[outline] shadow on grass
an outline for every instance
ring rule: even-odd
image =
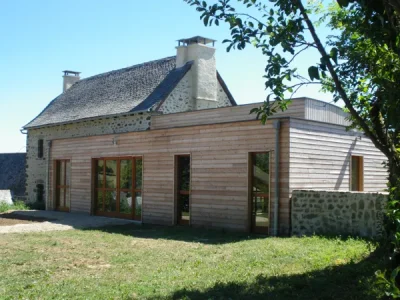
[[[214,229],[196,228],[185,226],[171,226],[151,225],[145,224],[141,225],[137,224],[128,224],[130,225],[108,226],[109,227],[81,229],[84,230],[93,230],[100,231],[112,234],[119,234],[138,238],[157,239],[180,241],[207,244],[222,244],[238,242],[242,241],[266,238],[266,236],[230,231]]]
[[[260,275],[252,282],[248,282],[240,283],[236,282],[226,283],[217,283],[212,287],[206,290],[190,289],[184,289],[176,291],[166,299],[188,299],[192,300],[197,299],[336,299],[379,299],[380,292],[378,287],[374,286],[374,273],[377,269],[382,268],[382,250],[377,250],[372,255],[360,262],[347,264],[312,272],[295,275],[285,276],[274,276],[268,277]]]

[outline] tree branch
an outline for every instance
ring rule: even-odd
[[[383,144],[376,134],[373,133],[365,121],[357,112],[353,106],[345,91],[337,74],[330,60],[326,60],[326,65],[328,69],[335,84],[336,89],[338,93],[344,102],[346,106],[350,113],[359,125],[364,131],[367,136],[368,136],[378,149],[380,149],[388,157],[388,144]],[[311,34],[316,46],[322,57],[327,57],[329,56],[326,51],[321,42],[317,34],[314,26],[310,19],[309,19],[307,11],[303,5],[301,0],[292,0],[294,4],[298,7],[304,19]]]

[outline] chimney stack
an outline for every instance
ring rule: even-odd
[[[66,70],[62,72],[64,72],[63,81],[63,92],[64,92],[70,88],[74,83],[80,80],[80,75],[79,77],[80,72]]]
[[[193,65],[191,70],[193,86],[192,96],[195,102],[195,109],[200,109],[213,108],[217,107],[217,93],[218,85],[214,43],[215,45],[215,40],[199,36],[197,36],[190,38],[177,40],[179,43],[177,48],[176,65],[177,68],[181,67],[190,61],[193,61]]]

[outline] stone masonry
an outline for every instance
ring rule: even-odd
[[[192,111],[198,109],[205,109],[214,107],[221,107],[232,106],[231,102],[220,84],[218,82],[217,97],[216,106],[215,105],[215,101],[204,101],[205,105],[202,105],[202,102],[195,100],[192,94],[192,76],[191,71],[189,71],[162,104],[158,110],[159,111],[165,114],[180,112]],[[207,103],[213,103],[214,105],[209,107],[208,108]]]
[[[348,235],[378,238],[383,235],[383,225],[384,209],[387,198],[387,193],[376,193],[337,191],[305,190],[296,190],[292,192],[291,207],[291,219],[292,235],[306,235],[319,234]]]

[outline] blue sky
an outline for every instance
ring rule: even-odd
[[[80,71],[83,78],[97,74],[168,56],[175,55],[176,39],[202,35],[217,40],[217,67],[236,100],[240,104],[263,101],[266,95],[263,76],[266,59],[256,49],[249,47],[244,51],[232,51],[227,53],[221,41],[229,36],[228,27],[224,24],[219,27],[205,27],[199,19],[200,14],[182,0],[162,0],[150,1],[128,0],[78,0],[66,1],[42,0],[17,0],[13,1],[1,1],[0,6],[0,137],[0,152],[25,152],[26,136],[20,133],[20,128],[36,116],[53,99],[62,92],[62,70],[73,70]],[[299,91],[296,96],[306,96],[331,101],[331,96],[319,92],[317,87],[307,87]],[[305,69],[315,62],[316,55],[309,53],[301,57],[298,67]]]

